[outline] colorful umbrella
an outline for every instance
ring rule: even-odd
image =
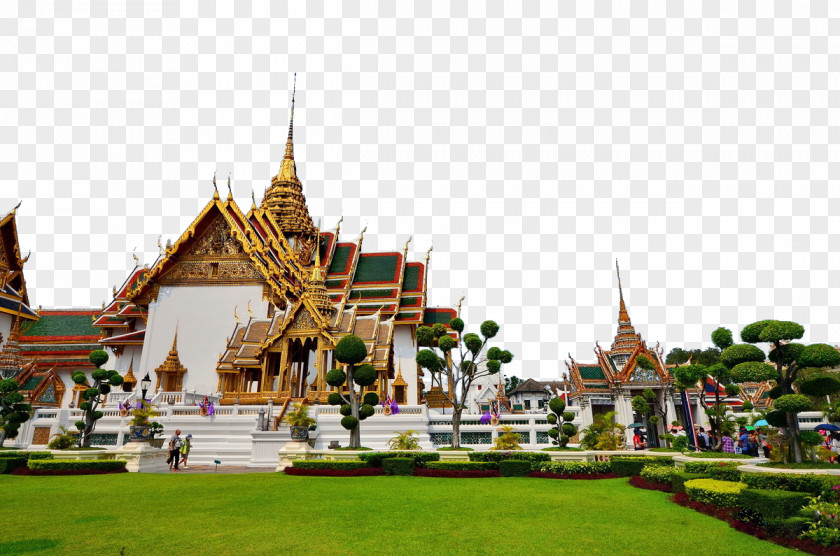
[[[644,424],[640,423],[633,423],[627,426],[627,428],[632,428],[630,429],[639,428],[644,428],[645,426]]]
[[[769,423],[765,420],[763,419],[756,422],[755,425],[757,427],[769,426]]]
[[[814,430],[819,431],[840,431],[840,427],[837,426],[833,424],[820,424],[814,428]]]

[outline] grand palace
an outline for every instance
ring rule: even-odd
[[[408,261],[409,238],[401,252],[363,252],[364,229],[352,240],[340,237],[341,221],[331,230],[318,230],[309,212],[293,154],[294,99],[284,157],[261,202],[243,211],[232,198],[229,181],[227,196],[220,194],[214,177],[212,198],[175,242],[168,242],[152,266],[138,264],[102,307],[62,310],[34,309],[26,285],[14,210],[0,220],[0,368],[3,378],[15,378],[36,412],[15,441],[20,446],[43,446],[59,427],[75,421],[85,384],[74,384],[71,373],[95,369],[86,359],[92,350],[106,349],[112,356],[107,366],[125,376],[121,392],[110,392],[93,440],[102,446],[126,442],[126,418],[116,408],[139,398],[142,384],[148,384],[147,398],[162,408],[162,424],[195,432],[198,460],[226,455],[231,459],[252,464],[275,457],[270,453],[288,437],[279,420],[292,402],[309,404],[318,422],[317,445],[347,441],[336,408],[324,404],[333,387],[326,384],[325,374],[337,365],[332,350],[341,338],[351,333],[363,338],[378,379],[365,390],[392,399],[402,408],[398,415],[384,415],[381,407],[362,431],[364,444],[379,448],[398,426],[419,431],[424,445],[445,445],[451,441],[451,418],[439,387],[433,389],[414,360],[418,349],[413,335],[418,326],[449,322],[460,310],[427,306],[427,280],[431,248],[422,261]],[[637,421],[629,400],[643,388],[652,388],[670,420],[704,422],[697,389],[680,397],[658,345],[650,348],[632,326],[619,281],[618,331],[609,351],[595,343],[595,363],[583,363],[570,356],[564,373],[558,367],[555,386],[536,396],[566,395],[578,427],[586,427],[597,413],[615,410],[622,425]],[[500,377],[476,383],[468,411],[478,414],[493,405],[518,416],[517,423],[526,445],[549,444],[544,409],[509,402]],[[482,424],[464,421],[462,444],[489,445],[495,433]],[[746,394],[759,404],[765,396],[760,384]],[[198,408],[209,399],[217,408],[211,417]],[[635,364],[641,354],[656,364],[646,370]]]

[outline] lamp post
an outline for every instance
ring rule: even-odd
[[[142,400],[145,404],[146,396],[147,392],[151,385],[151,380],[147,372],[144,377],[141,381],[141,392]]]

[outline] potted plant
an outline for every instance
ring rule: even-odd
[[[158,416],[157,407],[141,399],[132,411],[132,416],[130,428],[130,442],[149,442],[154,437],[151,433],[152,426],[150,419]],[[154,429],[156,434],[162,430],[162,426],[155,422],[156,427]]]
[[[293,409],[287,412],[284,418],[284,422],[290,425],[292,440],[299,441],[303,441],[309,439],[309,428],[316,424],[316,420],[308,416],[308,407],[303,404],[295,404]]]
[[[149,425],[149,429],[150,443],[153,447],[160,448],[162,447],[165,440],[164,438],[156,438],[156,436],[162,433],[164,428],[162,424],[158,422],[151,422]]]

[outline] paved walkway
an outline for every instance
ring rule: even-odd
[[[180,468],[178,473],[189,474],[211,474],[215,473],[222,474],[264,473],[275,473],[275,467],[261,467],[257,468],[253,467],[237,466],[231,466],[219,465],[217,470],[215,466],[190,466],[186,469]]]

